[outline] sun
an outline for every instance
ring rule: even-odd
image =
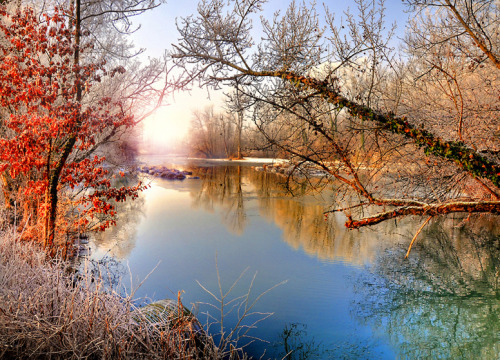
[[[190,110],[188,110],[175,104],[159,108],[155,113],[144,120],[143,135],[144,141],[153,145],[161,146],[180,141],[188,135]]]

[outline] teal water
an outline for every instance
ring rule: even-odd
[[[258,313],[242,324],[249,325],[271,312],[269,317],[258,323],[247,335],[266,341],[254,341],[245,348],[252,356],[281,359],[291,350],[290,359],[382,359],[409,358],[497,359],[500,352],[500,298],[498,286],[500,267],[500,234],[495,218],[479,217],[462,224],[463,219],[439,220],[431,224],[422,233],[408,261],[403,259],[407,245],[420,225],[420,219],[409,219],[398,223],[392,222],[359,231],[345,230],[343,214],[331,215],[325,220],[323,213],[325,205],[332,201],[334,190],[292,197],[286,191],[283,177],[254,171],[250,166],[221,166],[194,167],[195,174],[202,178],[177,181],[155,179],[137,201],[122,206],[120,220],[116,228],[95,239],[92,256],[97,259],[110,254],[130,268],[134,288],[155,268],[134,295],[146,301],[174,297],[181,291],[183,304],[193,308],[202,323],[211,323],[209,331],[215,334],[220,330],[220,315],[213,306],[218,303],[201,285],[219,297],[218,270],[224,292],[246,270],[226,301],[246,294],[255,274],[250,299],[254,299],[269,288],[286,281],[262,296],[252,310]],[[237,323],[237,308],[224,318],[224,328],[229,330]],[[248,344],[249,339],[242,339],[241,345]],[[176,167],[192,167],[186,163]]]

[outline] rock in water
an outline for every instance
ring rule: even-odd
[[[214,348],[213,340],[207,334],[197,319],[187,308],[183,306],[181,302],[170,299],[164,299],[149,304],[136,310],[132,317],[135,323],[140,326],[145,325],[153,326],[163,331],[167,330],[171,331],[175,331],[182,337],[183,341],[188,342],[189,346],[194,346],[199,352],[203,353],[210,348]]]
[[[197,321],[190,311],[176,301],[171,299],[164,299],[149,304],[143,307],[138,309],[138,311],[144,318],[149,324],[153,324],[157,325],[159,324],[170,323],[174,320],[177,321],[181,318],[185,317],[190,319],[192,317],[197,323]],[[143,322],[142,316],[138,316],[133,318],[138,322]]]
[[[158,166],[147,167],[149,166],[144,166],[141,168],[139,168],[139,171],[148,174],[170,180],[184,180],[187,175],[192,175],[192,171],[180,171],[176,169],[169,169],[164,166],[156,167]]]

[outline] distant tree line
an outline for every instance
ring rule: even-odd
[[[197,110],[193,112],[187,140],[187,148],[189,155],[194,157],[209,158],[241,159],[245,156],[262,157],[271,157],[286,156],[286,154],[277,147],[268,143],[263,135],[254,127],[238,115],[228,111],[220,110],[218,113],[213,106],[209,106],[201,110]]]

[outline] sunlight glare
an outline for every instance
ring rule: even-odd
[[[186,117],[186,111],[189,115],[189,110],[187,110],[174,104],[160,108],[152,115],[144,121],[144,127],[143,131],[144,141],[152,145],[161,146],[183,140],[187,135],[189,127],[189,117]]]

